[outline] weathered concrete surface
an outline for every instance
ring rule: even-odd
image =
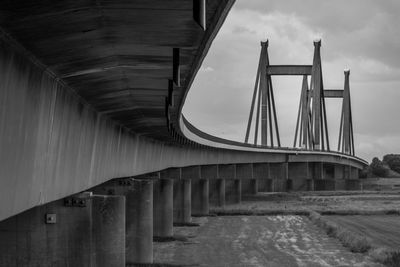
[[[31,266],[41,266],[45,267],[58,266],[125,266],[125,198],[121,196],[91,196],[85,195],[77,198],[85,203],[83,206],[64,206],[64,199],[30,209],[22,213],[0,222],[0,266],[4,267]],[[48,214],[55,215],[55,224],[47,224],[45,219]]]
[[[266,216],[242,217],[209,217],[200,219],[201,226],[197,228],[190,227],[177,229],[178,235],[195,236],[187,242],[156,243],[154,254],[155,262],[175,264],[209,266],[251,266],[258,267],[327,266],[381,266],[376,264],[363,254],[351,252],[340,244],[337,240],[329,237],[320,229],[313,225],[306,217],[294,216]]]
[[[252,195],[257,194],[258,190],[258,180],[256,179],[241,179],[241,187],[242,195],[244,194],[248,194]]]
[[[223,179],[209,179],[209,202],[210,206],[223,207],[225,204],[225,194],[226,196],[225,187],[225,180]]]
[[[173,187],[174,181],[171,179],[160,179],[154,181],[153,188],[153,236],[160,237],[173,237]]]
[[[153,263],[153,255],[152,251],[153,247],[153,182],[150,180],[134,180],[132,189],[126,196],[126,249],[126,264],[141,263]]]
[[[191,181],[191,213],[194,215],[207,215],[209,212],[209,180],[205,179],[195,179]]]
[[[191,223],[191,179],[181,179],[179,180],[174,180],[173,197],[173,223]]]
[[[237,179],[226,179],[225,182],[225,200],[226,204],[240,203],[241,201],[241,180]]]

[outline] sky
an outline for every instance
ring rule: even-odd
[[[379,157],[391,153],[400,153],[400,1],[396,0],[302,0],[237,0],[212,45],[190,90],[183,111],[184,116],[194,125],[205,132],[224,138],[243,142],[250,108],[260,50],[260,40],[269,39],[269,51],[270,64],[306,64],[311,65],[313,56],[313,39],[322,38],[321,52],[324,88],[342,89],[344,84],[343,69],[350,68],[350,86],[356,155],[370,162],[373,157]],[[301,86],[301,77],[288,76],[284,77],[272,77],[282,146],[291,147],[293,143]],[[331,147],[336,148],[338,140],[341,109],[341,99],[328,99],[326,103]]]

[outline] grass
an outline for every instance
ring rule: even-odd
[[[279,210],[281,209],[275,210],[256,210],[236,209],[227,209],[223,210],[215,210],[212,212],[218,216],[264,216],[285,215],[291,215],[308,216],[309,212],[308,211],[298,210],[299,211],[293,210]]]
[[[200,266],[198,265],[191,265],[173,264],[156,263],[152,263],[142,264],[137,263],[135,264],[126,264],[126,267],[185,267]]]
[[[361,215],[400,215],[400,210],[388,209],[390,210],[374,210],[370,211],[366,210],[333,210],[323,211],[319,211],[317,212],[321,215],[338,215],[342,216]]]
[[[174,222],[173,225],[175,227],[196,227],[200,226],[200,224],[191,222],[180,223]]]
[[[400,266],[400,251],[392,250],[394,249],[382,248],[376,248],[372,250],[371,250],[369,254],[372,258],[374,260],[377,262],[384,264],[386,266],[392,267],[396,267]]]
[[[323,229],[324,229],[329,236],[334,237],[340,240],[343,245],[347,247],[353,252],[359,252],[363,253],[368,251],[371,247],[371,240],[365,237],[353,232],[349,231],[345,228],[337,224],[322,217],[319,213],[310,210],[310,217],[309,215],[310,220]]]
[[[310,220],[323,229],[324,229],[329,236],[336,238],[346,247],[348,247],[352,252],[367,253],[375,261],[383,264],[390,267],[396,267],[400,266],[400,250],[398,250],[378,245],[373,239],[360,234],[355,231],[352,231],[345,227],[335,222],[325,218],[318,213],[310,210]]]

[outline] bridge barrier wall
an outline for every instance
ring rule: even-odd
[[[42,266],[46,267],[57,266],[125,266],[125,196],[106,196],[82,194],[71,198],[68,205],[64,199],[56,201],[30,209],[6,220],[0,222],[0,266],[14,267],[21,266]]]
[[[1,120],[0,133],[0,203],[8,203],[0,208],[0,221],[30,208],[62,198],[88,189],[112,179],[139,175],[162,170],[173,167],[184,167],[196,165],[250,163],[285,162],[289,158],[284,153],[266,152],[259,150],[236,150],[220,148],[202,148],[169,144],[142,136],[136,135],[98,111],[76,94],[75,90],[65,84],[29,53],[2,35],[0,41],[0,116]],[[357,161],[330,155],[294,155],[289,157],[290,161],[311,160],[307,158],[317,158],[324,161],[340,162],[356,166],[363,166]],[[276,172],[260,174],[256,166],[254,173],[257,179],[272,179]],[[194,178],[201,176],[194,173],[189,174],[182,168],[182,177],[194,175]],[[261,189],[263,184],[260,180]]]

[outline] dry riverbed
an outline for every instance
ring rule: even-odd
[[[234,216],[193,218],[201,225],[197,227],[178,227],[174,229],[176,235],[189,237],[187,240],[161,243],[154,243],[154,262],[173,264],[180,266],[270,266],[284,267],[289,266],[302,266],[306,267],[329,266],[381,266],[371,261],[368,256],[358,253],[352,253],[341,245],[336,239],[328,237],[325,232],[310,222],[307,217],[290,215],[284,216]]]

